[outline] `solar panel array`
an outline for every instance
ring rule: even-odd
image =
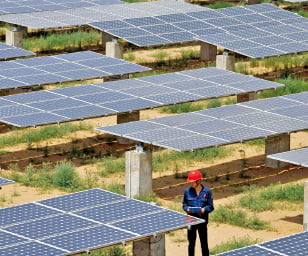
[[[30,255],[43,256],[70,255],[74,253],[83,252],[95,249],[138,239],[149,236],[187,227],[204,222],[205,221],[185,214],[170,210],[151,204],[99,189],[88,190],[17,206],[0,209],[0,254],[8,256],[26,256]]]
[[[124,2],[118,0],[60,0],[62,1],[56,0],[34,0],[36,1],[22,0],[17,1],[15,0],[2,0],[0,4],[0,15],[6,14],[19,13],[27,13],[45,11],[49,11],[74,8],[87,7],[100,5],[111,4],[120,4]]]
[[[215,68],[204,68],[201,69],[151,76],[135,79],[122,80],[97,84],[78,86],[21,94],[6,96],[0,98],[0,121],[6,123],[21,127],[45,124],[101,116],[150,108],[159,107],[165,105],[238,94],[283,86],[282,84],[268,81],[249,76]]]
[[[16,182],[11,180],[10,180],[0,177],[0,187],[4,185],[6,185],[11,184]]]
[[[308,167],[308,148],[300,148],[302,149],[298,149],[284,152],[270,155],[267,156],[267,158],[281,161],[286,162],[297,165]]]
[[[0,59],[7,59],[19,57],[31,56],[35,55],[35,53],[16,47],[5,44],[0,42]]]
[[[189,151],[226,144],[229,144],[291,132],[308,129],[308,92],[290,95],[246,102],[237,104],[193,112],[146,120],[126,123],[116,125],[97,128],[96,129],[107,133],[150,144],[179,151]]]
[[[107,5],[69,9],[67,10],[44,11],[42,12],[13,14],[3,15],[0,16],[0,20],[9,23],[37,29],[43,29],[74,26],[85,25],[93,22],[107,20],[114,20],[130,18],[136,18],[157,15],[165,15],[177,13],[182,13],[192,11],[199,11],[205,9],[202,7],[186,3],[164,0],[166,1],[156,1],[137,3],[113,5]]]
[[[253,256],[257,255],[268,256],[304,256],[308,254],[308,245],[307,241],[308,237],[308,231],[298,233],[288,236],[269,241],[250,246],[245,247],[227,252],[216,254],[216,256]]]
[[[279,8],[269,4],[263,4],[259,5],[251,5],[243,7],[229,8],[222,9],[216,11],[228,16],[208,21],[222,31],[218,33],[199,35],[197,39],[241,54],[249,57],[256,58],[281,55],[289,53],[303,52],[308,50],[308,19],[291,12]]]
[[[129,42],[138,46],[146,46],[191,41],[198,39],[239,53],[254,58],[280,55],[289,53],[307,51],[308,49],[308,19],[270,4],[261,4],[259,5],[253,5],[219,9],[215,10],[205,9],[201,11],[178,14],[162,15],[150,17],[136,18],[111,21],[106,21],[91,23],[90,25],[117,37],[124,39]]]
[[[150,69],[136,64],[127,62],[123,60],[110,57],[90,51],[79,52],[50,56],[21,59],[3,62],[0,62],[0,89],[5,89],[37,85],[47,84],[85,79],[106,77],[108,76],[126,74],[150,70]]]

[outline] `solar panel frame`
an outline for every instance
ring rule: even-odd
[[[267,154],[267,158],[280,161],[289,163],[302,166],[304,167],[308,167],[308,162],[307,158],[308,154],[308,148],[306,147],[304,148],[303,148],[292,150],[274,154],[268,155]]]

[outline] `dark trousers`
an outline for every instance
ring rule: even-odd
[[[194,256],[195,254],[195,244],[196,240],[197,232],[198,231],[200,241],[202,252],[202,256],[209,256],[208,242],[207,231],[207,223],[203,223],[196,225],[192,225],[187,234],[188,236],[188,243],[189,241],[188,250],[188,255],[190,256]]]

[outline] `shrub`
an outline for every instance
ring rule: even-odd
[[[53,185],[54,183],[57,187],[66,188],[75,188],[78,182],[78,177],[75,168],[72,163],[68,162],[62,162],[58,164],[57,164],[54,169],[54,173],[52,177]]]

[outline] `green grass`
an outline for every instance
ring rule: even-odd
[[[168,57],[168,53],[162,50],[160,50],[150,55],[150,57],[154,57],[155,58],[159,61],[160,61]]]
[[[200,103],[185,103],[181,104],[177,104],[168,106],[166,106],[159,108],[159,112],[162,113],[178,114],[182,113],[186,113],[196,111],[201,110],[205,107]]]
[[[30,186],[37,187],[45,189],[52,188],[57,188],[68,192],[84,190],[84,189],[90,188],[84,184],[83,180],[80,179],[78,175],[75,167],[72,163],[68,162],[61,162],[53,166],[45,164],[40,168],[36,168],[29,164],[22,173],[16,165],[10,165],[9,167],[12,172],[9,176],[8,174],[7,177],[21,183],[26,186]]]
[[[101,33],[94,30],[89,31],[65,32],[60,34],[58,33],[50,33],[46,35],[42,35],[38,38],[27,38],[23,39],[22,43],[24,49],[30,50],[36,52],[49,52],[53,50],[57,50],[62,49],[68,50],[73,49],[71,50],[80,49],[78,50],[86,49],[85,46],[91,46],[95,45],[96,46],[100,45],[101,41]]]
[[[275,208],[274,202],[280,201],[293,202],[303,202],[304,198],[304,189],[303,185],[295,184],[287,185],[283,186],[279,185],[271,185],[267,187],[261,189],[257,189],[257,188],[253,186],[246,190],[243,196],[239,197],[239,205],[252,211],[256,212],[260,212],[270,210],[274,210]]]
[[[308,11],[306,11],[302,9],[301,9],[297,11],[294,11],[303,17],[308,18]]]
[[[96,250],[91,251],[91,256],[127,256],[129,255],[126,251],[124,247],[116,246],[111,247],[102,249]],[[85,256],[90,254],[83,253],[81,254],[77,254],[80,256]]]
[[[214,248],[210,249],[210,254],[213,255],[224,252],[228,251],[233,250],[247,246],[255,244],[261,242],[258,240],[253,240],[248,236],[238,238],[234,237],[230,240],[226,242],[216,245]]]
[[[224,223],[232,225],[237,226],[254,230],[271,230],[271,228],[270,223],[262,220],[255,215],[248,215],[245,211],[238,209],[237,205],[233,205],[229,204],[231,205],[226,205],[220,206],[213,211],[210,216],[210,220],[216,222],[220,223]]]
[[[231,3],[227,2],[218,2],[213,4],[207,5],[208,8],[215,9],[225,8],[230,7],[234,7],[235,5]]]
[[[277,82],[286,85],[275,90],[267,90],[260,93],[260,97],[258,98],[264,98],[275,97],[289,94],[298,93],[306,91],[308,91],[308,83],[305,79],[293,78],[289,77],[285,79],[278,79],[274,81]]]
[[[30,144],[35,142],[39,142],[48,139],[55,138],[59,138],[77,131],[84,130],[93,130],[93,127],[86,123],[80,122],[78,125],[69,123],[58,125],[45,126],[41,128],[33,129],[25,131],[24,132],[21,128],[11,133],[13,134],[5,135],[0,137],[0,148],[9,146],[13,146],[22,143],[26,143]]]
[[[100,174],[103,177],[108,177],[110,174],[121,173],[125,172],[125,160],[123,157],[119,158],[110,157],[106,157],[101,161],[99,165],[100,165],[99,169],[101,169]]]

